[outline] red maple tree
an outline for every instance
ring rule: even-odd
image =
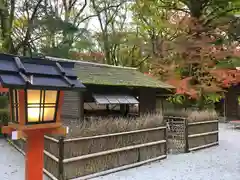
[[[226,36],[225,30],[226,26],[213,29],[207,27],[203,27],[199,21],[195,19],[187,17],[187,21],[181,21],[185,24],[178,24],[178,28],[180,28],[181,33],[172,42],[166,41],[161,44],[165,45],[167,50],[164,57],[153,59],[152,68],[152,75],[156,76],[170,84],[176,87],[176,94],[184,94],[192,98],[197,98],[205,93],[220,92],[231,86],[240,82],[240,71],[236,69],[221,68],[221,69],[216,68],[218,63],[222,62],[237,56],[239,57],[238,43],[234,42],[225,42]]]

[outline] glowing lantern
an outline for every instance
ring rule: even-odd
[[[26,180],[43,180],[43,160],[44,138],[44,134],[59,134],[63,135],[67,133],[67,128],[63,127],[60,118],[61,112],[61,108],[63,101],[63,90],[75,90],[79,91],[85,89],[85,86],[77,79],[72,70],[75,64],[71,62],[60,62],[37,58],[31,58],[12,56],[13,55],[0,54],[0,72],[1,88],[9,88],[10,110],[11,122],[2,128],[3,133],[7,133],[12,134],[12,139],[18,139],[22,137],[27,138],[26,149]]]

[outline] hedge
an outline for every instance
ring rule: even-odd
[[[0,137],[2,135],[1,131],[1,127],[8,124],[9,117],[9,113],[8,109],[0,109]]]
[[[8,107],[8,96],[0,96],[0,109],[4,109]]]

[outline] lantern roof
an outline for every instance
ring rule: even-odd
[[[75,74],[73,69],[74,65],[74,62],[50,61],[43,58],[38,58],[22,57],[6,54],[0,54],[0,80],[2,87],[7,88],[21,89],[25,88],[34,89],[41,89],[64,90],[82,90],[86,87],[76,78],[78,78]]]

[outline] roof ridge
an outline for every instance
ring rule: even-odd
[[[74,60],[62,58],[47,56],[45,56],[45,58],[53,61],[63,61],[70,62],[81,63],[86,64],[99,66],[113,68],[127,69],[130,70],[137,70],[137,68],[124,66],[119,66],[104,64],[91,62],[79,60]]]

